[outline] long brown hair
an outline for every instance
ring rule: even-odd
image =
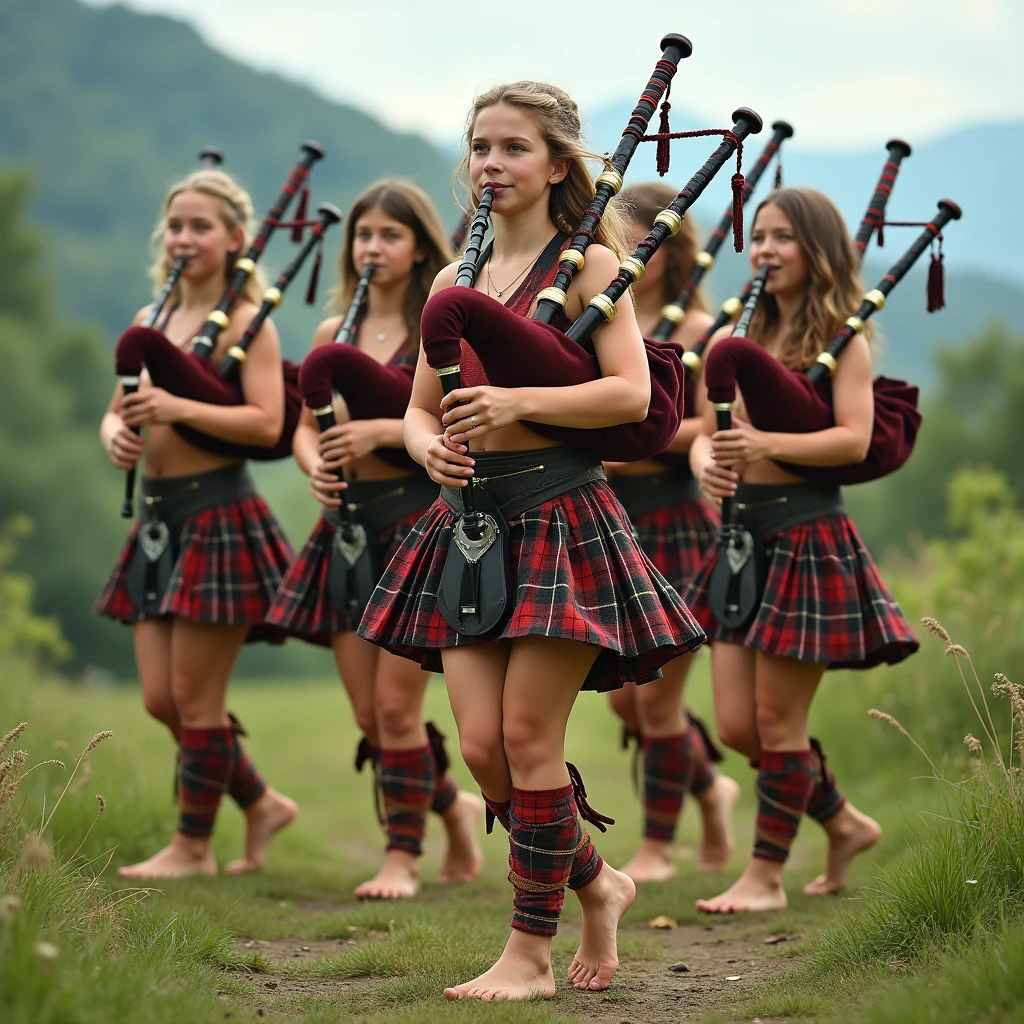
[[[150,239],[155,258],[149,272],[154,285],[154,296],[161,290],[173,263],[163,244],[168,210],[175,197],[186,192],[194,192],[210,196],[218,201],[219,215],[229,233],[241,228],[244,235],[240,250],[228,253],[225,266],[225,285],[230,277],[235,263],[249,248],[254,234],[253,207],[251,197],[231,176],[219,169],[200,169],[174,184],[169,190],[163,203],[160,219]],[[240,297],[259,306],[266,286],[258,267],[249,275]],[[176,285],[169,298],[170,305],[180,301],[180,285]]]
[[[692,270],[699,247],[699,241],[696,229],[691,219],[684,217],[680,231],[667,239],[660,248],[665,251],[667,257],[663,282],[663,299],[667,304],[675,299]],[[647,182],[626,186],[616,198],[615,203],[621,211],[641,225],[653,227],[656,215],[670,205],[677,193],[673,187],[661,182]],[[688,309],[709,312],[710,306],[702,285],[693,293]]]
[[[582,143],[582,126],[578,106],[565,91],[554,85],[529,80],[498,85],[477,96],[467,118],[465,137],[467,151],[452,180],[465,186],[474,127],[478,114],[486,108],[503,103],[522,109],[538,129],[553,160],[568,162],[568,172],[563,180],[550,186],[549,216],[558,229],[571,234],[577,229],[595,193],[594,181],[587,161],[602,161],[600,157],[588,151]],[[621,258],[628,252],[620,214],[609,205],[594,234],[594,240],[609,248]],[[469,184],[471,207],[475,209],[478,200]]]
[[[353,205],[347,219],[340,261],[340,285],[331,295],[331,306],[340,312],[348,309],[361,273],[353,263],[353,245],[356,225],[361,217],[370,210],[380,208],[387,216],[411,229],[424,258],[413,266],[405,292],[403,311],[409,347],[418,346],[420,335],[420,317],[434,279],[439,271],[454,259],[446,232],[436,208],[427,194],[413,183],[398,179],[384,179],[372,185],[362,192]]]
[[[827,196],[811,188],[786,188],[773,191],[759,204],[753,220],[769,204],[775,205],[789,218],[795,239],[800,246],[808,263],[809,271],[805,297],[791,335],[783,340],[778,358],[786,367],[801,371],[808,369],[860,303],[865,289],[859,275],[855,250],[844,221],[837,208]],[[778,305],[773,296],[765,294],[751,320],[750,337],[757,339],[769,334],[779,323]],[[870,323],[865,325],[864,334],[870,344],[872,333]]]

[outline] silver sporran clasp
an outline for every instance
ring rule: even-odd
[[[159,520],[152,520],[140,526],[139,535],[139,543],[144,555],[149,562],[154,563],[158,561],[168,547],[170,536],[169,528],[165,523]]]
[[[354,566],[367,548],[368,541],[365,527],[359,523],[345,523],[335,530],[334,543],[350,566]]]
[[[726,554],[730,569],[733,575],[738,574],[749,560],[753,552],[754,544],[752,535],[747,530],[734,530],[726,550]]]
[[[479,538],[472,538],[467,535],[465,527],[466,521],[465,515],[457,521],[454,530],[454,541],[468,563],[473,564],[479,561],[495,542],[499,533],[498,527],[494,519],[486,514],[478,514],[477,523],[481,531]]]

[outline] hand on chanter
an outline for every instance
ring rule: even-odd
[[[740,463],[751,463],[770,457],[767,434],[755,428],[748,422],[733,415],[732,429],[717,431],[711,436],[711,456],[718,464],[729,465]]]
[[[152,387],[124,396],[121,403],[121,416],[124,423],[130,427],[158,424],[172,424],[182,419],[182,408],[184,400],[161,388]]]
[[[721,500],[726,497],[733,497],[740,478],[739,473],[731,467],[709,459],[701,470],[699,480],[700,487],[703,493],[717,505],[721,505]]]
[[[443,434],[434,437],[427,446],[425,454],[425,467],[431,480],[439,484],[454,487],[465,487],[468,478],[472,476],[475,462],[468,454],[468,445],[458,444]]]
[[[325,462],[321,459],[313,467],[310,478],[310,490],[315,499],[327,509],[337,509],[342,505],[341,493],[348,485],[326,466]]]
[[[342,469],[360,458],[373,452],[377,446],[376,428],[371,420],[356,420],[334,425],[320,435],[319,444],[319,454],[326,468],[334,470]]]
[[[521,417],[515,398],[515,389],[487,386],[457,389],[444,396],[441,403],[442,417],[441,421],[447,437],[458,444],[463,444],[472,439],[480,437],[487,433],[511,425]]]
[[[108,450],[108,454],[115,467],[121,470],[128,470],[135,466],[143,454],[144,443],[142,438],[127,426],[123,424],[110,439]]]

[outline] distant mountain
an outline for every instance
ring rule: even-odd
[[[893,220],[929,220],[939,198],[951,198],[963,208],[964,217],[948,229],[947,264],[956,271],[980,272],[999,279],[1024,284],[1024,253],[1018,240],[1023,222],[1018,203],[1009,196],[1008,168],[1020,167],[1024,161],[1024,121],[963,128],[936,140],[920,144],[907,137],[913,154],[903,161],[887,214]],[[858,226],[886,156],[884,141],[874,148],[848,152],[818,151],[800,142],[800,124],[793,124],[796,132],[782,150],[785,184],[813,186],[827,193],[837,204],[851,227]],[[611,149],[616,144],[635,101],[626,99],[597,109],[584,119],[591,144],[600,151]],[[682,183],[712,150],[705,139],[673,143],[671,180]],[[654,145],[643,145],[630,166],[629,177],[635,181],[655,176]],[[706,198],[695,205],[695,217],[710,223],[726,195],[725,185],[715,182],[710,189],[711,211]],[[685,111],[674,105],[671,113],[674,131],[713,126],[694,123]],[[786,112],[758,111],[766,118],[766,130],[747,142],[753,159],[767,137],[767,125]],[[894,252],[904,234],[893,231],[889,244]],[[723,111],[721,127],[727,125],[730,111]]]
[[[259,216],[265,211],[299,154],[298,143],[309,136],[325,145],[328,154],[312,174],[312,202],[332,201],[344,210],[358,192],[381,175],[413,177],[435,197],[449,221],[457,219],[450,190],[451,160],[418,136],[392,132],[362,112],[324,99],[309,89],[245,66],[208,47],[190,26],[167,17],[137,14],[122,7],[88,8],[72,0],[34,0],[30,3],[0,3],[0,161],[30,167],[36,179],[32,214],[49,232],[60,301],[69,317],[96,320],[114,337],[148,296],[148,239],[168,185],[195,166],[195,154],[202,145],[218,145],[226,154],[226,166],[251,190]],[[319,313],[301,307],[301,283],[276,319],[291,354],[304,352]],[[277,271],[291,250],[281,231],[266,256],[267,269]],[[338,250],[337,228],[326,256],[332,269]]]

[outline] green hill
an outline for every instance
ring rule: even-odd
[[[95,320],[114,336],[149,295],[147,240],[168,185],[193,167],[196,152],[204,145],[217,145],[226,153],[226,166],[252,191],[258,212],[264,212],[298,155],[298,142],[310,136],[325,145],[328,157],[313,170],[313,202],[328,200],[345,209],[357,193],[378,177],[395,174],[415,178],[440,203],[444,217],[454,222],[450,160],[419,137],[391,132],[362,112],[324,99],[309,89],[247,67],[209,48],[189,25],[165,17],[136,14],[122,7],[96,9],[68,0],[0,4],[0,162],[22,164],[35,174],[32,215],[50,234],[58,294],[64,311],[76,320]],[[295,297],[278,319],[290,354],[305,352],[316,316]],[[286,259],[289,246],[281,232],[268,251],[266,266],[276,271]],[[327,258],[333,260],[339,248],[336,233]]]

